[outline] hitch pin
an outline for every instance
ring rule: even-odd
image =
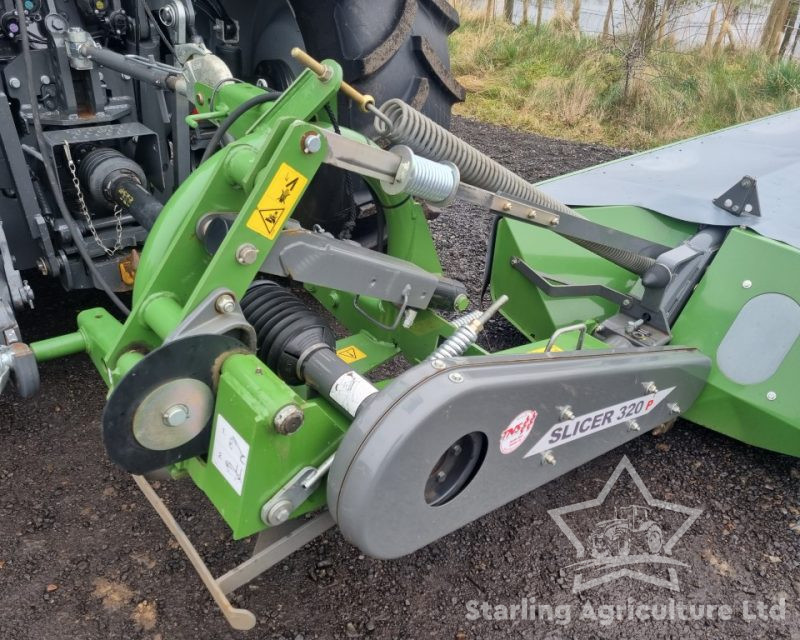
[[[390,130],[392,127],[392,121],[376,107],[374,97],[367,94],[363,94],[347,82],[342,81],[340,87],[343,93],[349,98],[356,103],[363,112],[369,112],[382,121]],[[324,82],[330,79],[332,73],[330,68],[316,60],[307,53],[298,47],[294,47],[291,51],[291,56],[301,64],[308,68],[313,72]]]

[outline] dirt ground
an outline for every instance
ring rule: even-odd
[[[184,640],[242,638],[305,640],[316,638],[491,639],[500,638],[800,638],[800,463],[794,459],[751,448],[683,421],[661,438],[645,435],[401,560],[380,561],[364,557],[333,529],[234,595],[236,604],[254,610],[260,623],[247,634],[230,631],[184,556],[128,476],[105,460],[98,423],[106,390],[86,357],[73,357],[42,366],[42,392],[28,403],[7,392],[0,400],[0,634],[2,640],[107,639]],[[591,579],[591,571],[575,569],[576,549],[547,511],[596,498],[625,455],[655,499],[703,511],[671,550],[677,564],[645,566],[640,579],[625,577],[573,594],[574,578]],[[453,124],[457,133],[533,181],[617,157],[622,151],[547,139],[460,119]],[[246,558],[253,544],[231,541],[225,524],[191,483],[170,483],[159,488],[216,575]],[[474,294],[480,283],[487,224],[480,210],[455,205],[432,224],[448,274],[464,279]],[[105,303],[97,294],[60,295],[49,283],[36,280],[37,311],[20,316],[27,341],[73,329],[75,310]],[[630,474],[623,473],[603,504],[563,518],[582,540],[614,515],[614,507],[645,503]],[[519,340],[507,324],[499,320],[491,325],[485,341],[495,349]],[[731,607],[730,621],[714,615],[686,621],[686,605]],[[688,517],[676,511],[652,509],[666,538]],[[497,619],[526,600],[527,619]],[[667,619],[640,621],[633,612],[643,605],[656,617]],[[674,591],[651,582],[671,579],[670,567],[675,571]]]

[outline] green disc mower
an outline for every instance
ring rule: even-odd
[[[132,168],[112,153],[81,160],[96,192],[131,214],[149,233],[135,271],[131,313],[123,323],[101,307],[80,312],[75,332],[0,351],[3,374],[19,376],[38,362],[85,351],[110,389],[102,420],[102,437],[110,460],[132,475],[183,548],[232,627],[245,630],[256,624],[252,612],[233,607],[226,596],[335,524],[347,540],[372,557],[390,559],[406,555],[622,444],[683,417],[748,443],[795,456],[800,455],[800,303],[800,226],[797,222],[800,112],[791,112],[533,186],[397,98],[380,105],[345,82],[336,60],[316,61],[299,49],[291,54],[305,69],[281,92],[233,80],[224,60],[198,46],[174,68],[118,54],[71,30],[69,54],[74,63],[118,70],[191,99],[190,125],[218,125],[205,157],[163,206],[150,196]],[[213,576],[147,479],[165,473],[190,479],[225,519],[235,539],[258,536],[253,557],[222,576]],[[422,205],[441,208],[457,200],[478,205],[493,222],[485,283],[492,302],[470,301],[459,279],[443,274]],[[320,169],[329,165],[366,183],[378,212],[377,239],[371,247],[299,224],[292,216]],[[490,354],[477,343],[482,327],[498,311],[524,335],[524,345]],[[366,136],[336,123],[340,92],[374,121],[374,136]],[[392,380],[368,377],[371,371],[400,355],[409,366]]]

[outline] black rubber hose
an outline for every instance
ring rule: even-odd
[[[43,164],[58,207],[77,249],[87,268],[92,275],[94,280],[107,295],[114,305],[126,316],[130,314],[130,310],[120,299],[112,289],[95,265],[84,245],[82,236],[64,200],[61,190],[57,187],[58,181],[55,169],[52,165],[50,156],[43,152]],[[22,18],[20,33],[23,59],[35,133],[39,147],[43,151],[47,148],[44,141],[44,134],[39,113],[37,97],[34,90],[33,67],[30,52],[30,42],[28,37],[27,22]],[[19,16],[26,16],[22,0],[15,0],[16,8]]]
[[[275,91],[269,91],[262,94],[255,96],[240,104],[232,111],[228,115],[216,130],[204,152],[200,162],[201,164],[210,158],[220,144],[225,134],[228,130],[236,121],[240,117],[245,113],[256,106],[276,100],[281,96],[281,92]]]

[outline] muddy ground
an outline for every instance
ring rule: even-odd
[[[800,638],[800,576],[798,555],[800,551],[800,463],[787,457],[756,450],[684,421],[660,439],[646,435],[501,508],[457,532],[399,561],[379,561],[364,557],[332,530],[236,594],[235,602],[256,612],[260,624],[247,634],[231,632],[178,547],[128,477],[105,460],[98,424],[106,390],[86,358],[74,357],[42,366],[42,392],[29,403],[7,393],[0,401],[0,636],[9,640],[144,638],[151,640],[365,638],[444,639],[551,638]],[[576,550],[547,511],[596,498],[625,455],[655,499],[703,510],[671,552],[678,565],[637,565],[643,579],[626,577],[574,594],[574,581],[606,575],[574,567]],[[457,133],[530,179],[536,180],[620,156],[622,151],[547,139],[460,119],[454,125]],[[160,488],[216,575],[246,558],[252,544],[230,541],[225,524],[191,483],[171,483]],[[432,224],[448,272],[478,289],[487,225],[478,210],[456,205]],[[37,279],[37,312],[21,315],[28,341],[72,329],[75,310],[105,302],[96,294],[63,295]],[[626,471],[601,506],[563,517],[584,542],[600,522],[614,517],[614,507],[645,503]],[[666,537],[672,535],[688,515],[655,508],[650,516]],[[498,320],[487,334],[487,343],[496,348],[520,340],[508,325]],[[719,612],[686,622],[686,605],[730,606],[730,620],[721,620]],[[516,620],[496,619],[526,598],[527,610],[514,609]],[[666,621],[637,620],[638,615],[666,616]],[[673,590],[652,582],[671,581]]]

